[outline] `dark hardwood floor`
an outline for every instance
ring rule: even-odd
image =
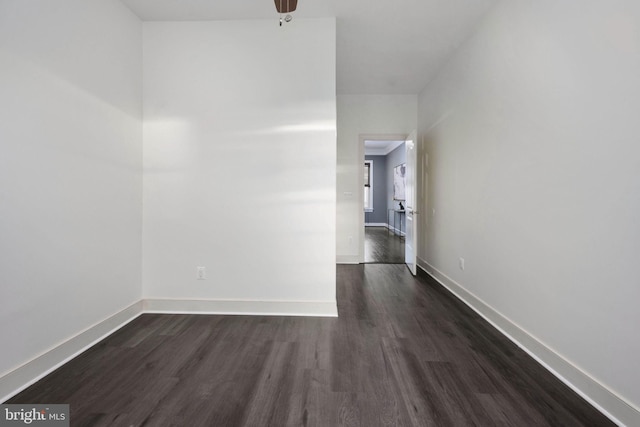
[[[70,403],[72,426],[448,426],[611,426],[608,420],[431,279],[426,277],[413,278],[404,265],[338,265],[337,289],[340,318],[180,315],[147,314],[142,316],[10,400],[10,403]]]
[[[398,235],[395,235],[384,227],[365,227],[365,263],[404,263],[405,249],[405,240]]]

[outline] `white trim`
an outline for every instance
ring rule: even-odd
[[[365,227],[382,227],[389,228],[389,225],[385,223],[365,223]]]
[[[116,331],[139,316],[143,313],[143,301],[138,301],[125,309],[71,337],[58,346],[52,348],[28,362],[0,377],[0,402],[4,402],[44,377]]]
[[[144,313],[196,314],[237,315],[252,315],[295,316],[338,317],[336,300],[324,301],[270,301],[248,300],[200,300],[178,299],[144,299]]]
[[[336,263],[339,264],[361,264],[359,255],[337,255],[336,259]]]
[[[388,229],[393,232],[394,232],[395,235],[406,236],[406,233],[397,228],[395,228],[390,225],[388,225]]]
[[[500,332],[538,362],[550,372],[583,398],[615,423],[621,426],[640,425],[640,409],[579,368],[532,335],[439,270],[418,257],[418,266],[488,322]]]

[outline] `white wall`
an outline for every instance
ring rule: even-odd
[[[338,95],[338,120],[337,197],[337,261],[343,263],[356,263],[364,261],[364,225],[362,180],[363,181],[362,165],[364,158],[364,149],[359,138],[363,135],[407,135],[417,127],[417,97],[413,95]]]
[[[640,425],[640,370],[637,363],[640,352],[638,267],[640,263],[640,119],[640,3],[631,0],[570,2],[518,0],[502,2],[419,97],[419,128],[429,157],[427,207],[430,213],[425,245],[419,254],[440,279],[466,297],[500,326],[521,337],[541,359],[583,391],[599,405],[629,425]],[[466,270],[458,269],[458,257],[466,258]]]
[[[301,314],[335,314],[335,194],[336,164],[335,19],[297,20],[281,28],[273,21],[167,22],[144,22],[144,181],[143,294],[152,301],[149,309],[257,312],[295,312]],[[196,266],[205,266],[208,279],[196,280]]]
[[[141,296],[141,246],[142,158],[141,55],[142,31],[140,21],[118,1],[89,2],[77,0],[3,0],[0,6],[0,199],[0,377],[139,300]],[[0,387],[0,396],[8,390]]]

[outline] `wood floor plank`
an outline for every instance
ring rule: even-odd
[[[364,259],[365,263],[404,263],[405,247],[405,242],[403,238],[391,232],[385,227],[365,227],[365,236]]]
[[[423,276],[414,279],[403,264],[337,266],[338,318],[313,318],[265,316],[228,316],[144,314],[13,398],[7,403],[69,403],[73,426],[367,426],[613,426],[611,422],[434,281]]]

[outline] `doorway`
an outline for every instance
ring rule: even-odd
[[[364,158],[363,169],[364,183],[363,187],[364,213],[364,234],[363,245],[364,263],[378,263],[401,264],[405,262],[405,243],[404,236],[406,228],[406,220],[403,207],[404,197],[401,190],[405,187],[398,188],[398,176],[403,170],[406,162],[405,143],[403,138],[376,138],[364,139]]]

